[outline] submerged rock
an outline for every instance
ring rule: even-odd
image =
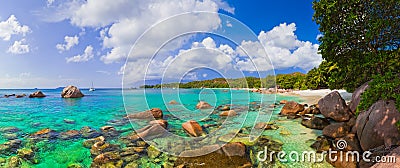
[[[113,151],[119,151],[120,148],[119,145],[111,144],[107,143],[103,141],[98,141],[100,142],[97,142],[91,147],[90,152],[92,156],[97,156],[103,153]]]
[[[90,128],[92,127],[86,126],[84,128],[83,126],[80,130],[80,135],[81,133],[82,137],[87,139],[89,138],[93,138],[101,136],[101,132],[100,134],[97,130]]]
[[[16,127],[2,127],[1,129],[0,127],[0,132],[3,133],[15,133],[20,131],[20,129]]]
[[[156,118],[154,119],[159,119],[163,118],[163,111],[159,108],[152,108],[152,109],[142,112],[137,113],[129,114],[123,118],[130,119],[151,119]]]
[[[153,146],[149,146],[147,149],[147,153],[149,158],[153,159],[157,157],[161,154],[161,152]]]
[[[222,147],[222,151],[223,151],[225,155],[230,157],[233,156],[238,156],[242,157],[245,156],[246,148],[246,147],[243,143],[239,142],[235,142],[226,144]]]
[[[301,122],[302,125],[308,128],[321,130],[323,129],[331,123],[325,118],[317,117],[312,116],[314,117],[310,118],[304,118]]]
[[[190,120],[182,124],[182,127],[185,131],[187,133],[191,136],[197,137],[205,135],[205,134],[202,128],[198,122],[194,120]]]
[[[35,153],[34,153],[32,149],[28,148],[21,148],[23,149],[19,149],[17,152],[17,156],[18,156],[23,159],[29,161],[34,162]]]
[[[226,117],[236,116],[238,114],[233,110],[227,110],[229,111],[224,111],[219,114],[219,116]]]
[[[328,151],[331,147],[332,146],[330,141],[325,137],[323,136],[320,136],[316,138],[318,139],[310,146],[313,148],[318,152]]]
[[[9,155],[15,153],[16,153],[17,150],[21,147],[22,143],[22,141],[18,139],[14,140],[11,140],[2,144],[0,144],[0,154],[5,155]]]
[[[324,97],[318,101],[319,111],[320,109],[321,114],[327,118],[330,118],[336,121],[341,122],[348,121],[353,115],[347,105],[345,101],[337,91],[334,91]]]
[[[68,130],[70,131],[63,132],[59,134],[59,138],[63,140],[66,140],[78,138],[81,136],[79,132],[80,131],[74,130]]]
[[[21,159],[16,156],[13,156],[9,158],[8,161],[8,167],[13,168],[15,168],[20,167],[21,163]]]
[[[144,127],[138,130],[136,130],[136,134],[128,137],[129,140],[133,141],[138,140],[141,138],[146,140],[150,140],[156,138],[164,136],[167,132],[168,132],[164,126],[168,125],[167,123],[165,124],[152,124]],[[159,123],[158,121],[157,123]]]
[[[72,163],[68,165],[67,168],[83,168],[82,164],[78,163]]]
[[[230,106],[226,105],[220,108],[222,109],[219,110],[223,111],[227,111],[230,110]]]
[[[199,101],[199,102],[196,106],[197,109],[209,109],[213,107],[208,103],[204,101]]]
[[[91,167],[122,167],[123,161],[119,159],[121,159],[121,158],[118,152],[105,152],[107,153],[103,153],[95,157],[93,160]]]
[[[104,126],[100,128],[100,130],[102,134],[106,139],[109,138],[117,138],[119,136],[119,132],[112,126]]]
[[[168,104],[174,105],[179,104],[177,101],[173,100],[171,100]]]
[[[156,124],[161,126],[166,129],[167,129],[168,125],[168,122],[165,120],[152,120],[154,121],[150,121],[149,124],[151,125],[155,125]]]
[[[100,136],[98,137],[86,140],[83,142],[83,146],[86,148],[89,148],[90,149],[95,143],[100,142],[104,142],[105,140],[106,139],[102,136]]]
[[[79,98],[84,97],[84,93],[83,95],[80,90],[75,86],[70,85],[66,87],[65,87],[62,92],[61,95],[62,98]]]
[[[29,95],[29,98],[42,98],[47,96],[40,91],[37,91]]]
[[[41,130],[36,132],[36,133],[33,134],[32,133],[30,137],[36,139],[54,139],[58,137],[58,133],[55,131],[48,128],[46,128]]]
[[[68,119],[64,119],[63,121],[68,124],[75,124],[75,120]]]

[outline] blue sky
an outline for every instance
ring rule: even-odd
[[[242,0],[225,1],[221,0],[183,0],[171,1],[156,0],[149,2],[145,1],[121,0],[110,1],[106,0],[43,0],[39,1],[21,0],[3,0],[0,9],[0,59],[2,64],[0,68],[0,88],[53,88],[71,84],[87,88],[93,80],[96,87],[122,87],[122,80],[128,86],[141,85],[144,79],[151,81],[160,81],[161,77],[167,81],[175,81],[183,78],[191,80],[205,79],[219,76],[207,75],[205,71],[197,71],[192,68],[209,66],[227,77],[237,77],[238,72],[248,76],[260,71],[263,73],[272,72],[268,61],[263,61],[263,55],[269,58],[278,73],[288,73],[296,71],[306,72],[320,63],[323,58],[317,53],[318,43],[316,39],[319,34],[318,27],[312,20],[312,1],[269,1],[263,0],[250,2]],[[147,29],[155,25],[163,25],[165,19],[187,12],[194,11],[218,12],[233,17],[250,28],[254,35],[250,37],[235,20],[218,14],[202,15],[187,14],[186,20],[177,20],[149,34],[149,39],[140,41],[144,46],[128,54],[133,45]],[[197,29],[211,34],[200,34],[202,33],[185,35],[170,41],[163,47],[150,65],[148,61],[160,44],[172,34]],[[220,31],[227,38],[220,38],[212,34]],[[257,44],[263,45],[265,52],[261,52]],[[256,71],[249,63],[255,61]],[[227,39],[242,39],[232,43]],[[125,61],[129,55],[129,59],[124,69]],[[247,52],[240,52],[241,48]],[[124,73],[126,79],[122,79]]]

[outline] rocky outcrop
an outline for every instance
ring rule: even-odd
[[[58,137],[58,133],[55,131],[48,128],[47,128],[36,132],[30,136],[31,138],[38,139],[54,139]]]
[[[42,98],[47,96],[40,91],[37,91],[29,95],[29,98]]]
[[[79,98],[84,97],[84,93],[83,95],[80,90],[75,86],[70,85],[70,86],[65,87],[62,92],[61,95],[62,98]]]
[[[160,137],[164,136],[168,131],[166,129],[168,124],[166,120],[159,121],[155,120],[157,121],[153,121],[149,123],[151,124],[140,129],[136,130],[136,135],[133,135],[129,137],[129,141],[130,140],[134,141],[139,139],[140,138],[147,140],[149,140]]]
[[[308,118],[304,118],[301,123],[304,126],[308,128],[321,130],[323,129],[331,123],[325,118],[317,117],[312,116],[314,117]]]
[[[282,115],[291,115],[296,114],[303,111],[304,109],[304,105],[298,103],[293,101],[290,101],[286,103],[282,109],[280,113]]]
[[[400,135],[396,123],[398,123],[400,119],[400,114],[395,105],[395,101],[386,101],[380,100],[372,105],[367,111],[361,112],[357,118],[356,124],[357,134],[361,146],[364,151],[383,145],[387,147],[398,144],[400,139]]]
[[[369,88],[368,82],[364,84],[359,87],[352,93],[352,97],[351,101],[349,105],[350,110],[355,114],[357,108],[361,100],[361,96],[365,91],[365,90]]]
[[[346,104],[345,100],[340,96],[339,92],[335,91],[334,91],[319,100],[318,104],[321,114],[325,116],[326,118],[330,118],[336,121],[341,122],[348,121],[352,116],[352,112],[351,114],[350,110]]]
[[[163,118],[163,111],[159,108],[152,108],[152,109],[142,112],[132,114],[128,114],[128,115],[124,117],[127,119],[152,119],[156,118],[154,119],[159,119]]]
[[[200,136],[205,135],[205,134],[202,128],[198,122],[194,120],[190,120],[182,124],[182,127],[185,131],[187,133],[191,136],[195,137],[199,137]]]
[[[199,101],[199,102],[196,106],[197,109],[209,109],[213,107],[208,103],[204,101]]]

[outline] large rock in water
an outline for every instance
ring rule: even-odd
[[[400,112],[396,109],[395,102],[391,100],[387,101],[380,100],[372,105],[367,111],[361,112],[357,118],[356,124],[357,134],[361,146],[364,151],[383,145],[387,147],[398,144],[400,141],[400,135],[398,129],[396,125],[400,119]]]
[[[29,95],[29,98],[42,98],[47,96],[45,95],[41,92],[41,91],[37,91]]]
[[[130,137],[130,140],[137,140],[140,138],[147,140],[150,140],[156,138],[161,137],[167,134],[168,132],[167,128],[168,124],[169,123],[165,120],[155,120],[148,123],[151,125],[149,125],[137,130],[136,131],[137,134]]]
[[[156,118],[154,119],[159,119],[163,118],[163,111],[159,108],[152,108],[152,109],[142,112],[132,114],[128,114],[125,118],[130,119],[151,119]]]
[[[361,96],[365,91],[365,90],[369,88],[368,82],[364,84],[359,87],[352,93],[352,97],[351,101],[349,105],[350,110],[355,114],[357,107],[359,104],[361,100]]]
[[[280,113],[282,115],[291,115],[296,114],[303,111],[304,109],[304,105],[298,103],[293,101],[288,101],[290,102],[286,102],[286,103],[282,109]]]
[[[70,86],[65,87],[62,92],[61,95],[62,98],[79,98],[84,97],[84,93],[83,95],[80,90],[75,86],[70,85]]]
[[[213,107],[208,103],[204,101],[200,101],[196,106],[197,109],[209,109]]]
[[[345,100],[340,96],[339,92],[335,91],[334,91],[324,97],[318,101],[319,109],[322,115],[326,117],[326,118],[330,118],[336,121],[341,122],[348,121],[352,116],[352,112],[351,114],[350,110],[346,104]]]
[[[194,120],[190,120],[182,124],[182,128],[191,136],[197,137],[201,136],[205,134],[202,128],[198,122]]]

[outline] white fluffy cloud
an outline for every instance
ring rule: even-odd
[[[66,58],[67,63],[74,62],[76,63],[81,62],[86,62],[94,58],[93,48],[90,44],[89,46],[87,46],[83,54],[79,55],[78,55],[71,57]]]
[[[31,31],[29,27],[25,25],[21,25],[17,19],[14,15],[11,15],[7,20],[3,21],[0,22],[0,39],[1,37],[4,41],[8,41],[10,40],[12,35],[22,35],[24,36]]]
[[[262,31],[258,36],[258,38],[264,48],[263,48],[255,42],[251,41],[244,41],[240,44],[242,48],[247,51],[252,60],[252,62],[249,60],[243,60],[239,62],[239,63],[244,70],[253,71],[255,70],[251,68],[253,63],[258,64],[257,68],[262,71],[264,70],[268,70],[272,67],[267,67],[263,66],[271,61],[275,69],[282,69],[295,67],[300,68],[307,71],[320,64],[322,60],[322,56],[318,52],[319,44],[313,44],[308,41],[300,41],[295,34],[296,27],[295,23],[288,24],[284,23],[275,27],[271,30],[267,32]],[[243,51],[237,49],[237,52],[241,55],[247,55]],[[265,52],[269,58],[265,59]]]
[[[122,62],[127,56],[131,47],[140,36],[144,32],[153,25],[170,17],[176,15],[189,12],[197,11],[216,12],[220,9],[233,13],[234,9],[225,2],[221,0],[177,0],[173,1],[157,0],[148,1],[136,0],[117,0],[113,1],[105,0],[73,0],[54,7],[59,12],[53,15],[63,19],[69,19],[72,24],[79,27],[92,27],[100,30],[100,36],[103,41],[103,47],[110,51],[100,58],[105,63]],[[153,51],[159,47],[154,43],[155,39],[162,39],[172,32],[180,32],[183,30],[190,30],[196,27],[197,29],[210,30],[217,28],[221,22],[217,14],[212,17],[207,17],[195,15],[188,16],[188,20],[199,20],[203,21],[195,24],[191,21],[170,24],[158,29],[159,31],[153,31],[153,37],[143,44],[141,52],[137,53],[137,60],[142,58],[148,56],[149,51]],[[57,21],[61,19],[51,19]],[[176,49],[181,46],[177,45]]]
[[[56,47],[60,52],[64,51],[68,51],[69,50],[74,46],[79,44],[79,37],[77,36],[65,36],[64,38],[65,44],[57,44]]]
[[[28,53],[30,52],[30,48],[28,44],[26,44],[26,40],[24,39],[23,39],[19,41],[15,41],[13,45],[9,47],[8,51],[7,51],[8,53],[17,54],[23,54]]]
[[[240,75],[242,71],[268,71],[274,69],[281,69],[297,67],[306,71],[319,65],[323,59],[318,53],[318,44],[313,44],[308,41],[300,41],[295,34],[296,26],[294,23],[290,24],[283,23],[266,32],[262,31],[258,37],[260,42],[250,41],[243,41],[240,45],[235,48],[225,44],[221,44],[217,45],[214,39],[210,37],[206,37],[201,41],[192,43],[191,48],[179,51],[177,55],[170,56],[166,58],[160,57],[156,57],[150,62],[131,62],[127,64],[126,75],[129,79],[143,80],[143,76],[146,76],[146,79],[158,79],[162,77],[170,80],[174,78],[178,80],[189,73],[196,68],[207,67],[215,70],[227,77],[232,77],[229,75]],[[138,69],[139,64],[143,65]],[[143,68],[142,73],[138,72]]]

